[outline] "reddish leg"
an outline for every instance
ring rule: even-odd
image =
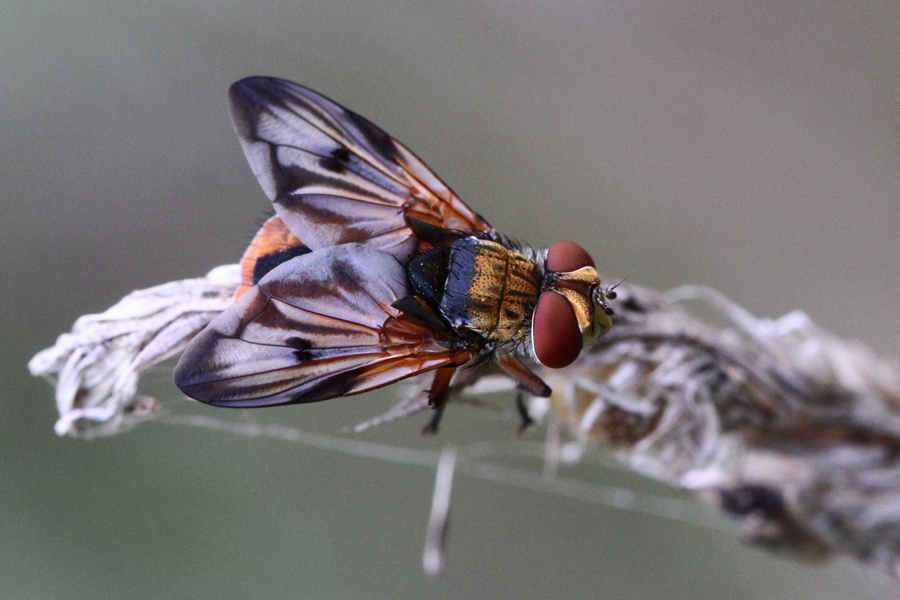
[[[431,435],[437,433],[438,427],[446,405],[447,393],[451,379],[456,369],[455,367],[444,367],[436,370],[431,389],[428,392],[428,404],[436,411],[429,422],[422,430],[422,435]]]
[[[551,388],[536,375],[532,372],[512,353],[501,355],[497,361],[498,365],[504,373],[516,381],[520,389],[540,397],[549,397],[551,393]]]

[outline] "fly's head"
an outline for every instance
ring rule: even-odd
[[[578,245],[567,241],[560,241],[551,246],[547,254],[547,267],[541,293],[532,317],[531,337],[533,354],[542,365],[552,368],[561,368],[573,363],[583,349],[590,347],[594,342],[611,329],[614,312],[607,301],[615,298],[615,291],[603,287],[590,255]]]

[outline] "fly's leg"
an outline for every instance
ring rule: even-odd
[[[517,432],[521,435],[533,422],[525,405],[523,391],[541,397],[548,397],[552,391],[549,386],[529,369],[512,353],[500,356],[497,362],[503,372],[516,381],[520,390],[516,396],[516,406],[522,421]]]
[[[448,388],[456,367],[444,367],[436,370],[433,382],[431,388],[428,392],[428,403],[435,411],[429,422],[420,432],[424,435],[432,435],[437,433],[439,424],[446,406]]]
[[[547,384],[524,365],[515,355],[508,353],[500,356],[497,361],[498,365],[503,372],[511,378],[516,381],[520,389],[539,397],[549,397],[551,393],[551,389]]]
[[[530,427],[534,424],[534,420],[531,418],[524,400],[524,394],[521,392],[517,392],[516,397],[516,407],[521,419],[520,425],[517,432],[520,436]]]

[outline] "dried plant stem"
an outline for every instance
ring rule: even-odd
[[[663,295],[632,286],[621,292],[616,327],[570,370],[540,373],[555,391],[550,401],[554,413],[578,438],[608,446],[629,468],[688,490],[743,522],[747,541],[802,558],[818,559],[837,553],[847,554],[897,575],[900,551],[900,381],[896,365],[881,360],[861,344],[841,340],[816,327],[803,313],[794,312],[776,321],[756,319],[711,289],[688,286]],[[704,300],[731,321],[729,327],[715,328],[683,310],[685,300]]]
[[[897,365],[881,360],[863,345],[842,340],[816,327],[803,313],[795,312],[776,320],[757,319],[710,288],[687,287],[661,294],[632,285],[619,286],[615,327],[572,366],[561,370],[540,369],[539,374],[554,390],[550,400],[533,399],[532,413],[550,412],[564,431],[581,443],[607,446],[626,467],[692,492],[742,523],[747,541],[808,560],[844,553],[897,575],[900,556],[900,377]],[[203,278],[172,283],[132,293],[104,314],[84,316],[50,348],[38,354],[29,365],[33,374],[46,377],[55,385],[59,412],[58,433],[82,437],[115,434],[156,415],[156,401],[135,396],[138,373],[180,350],[206,323],[227,306],[240,278],[236,266],[219,268]],[[452,388],[457,397],[513,385],[485,363],[479,369],[459,371]],[[725,326],[715,326],[685,310],[687,301],[703,301],[725,319]],[[378,424],[422,409],[423,402],[415,397],[387,415],[364,425]],[[561,456],[559,444],[551,444],[545,472],[552,475]],[[460,459],[469,471],[477,466]]]

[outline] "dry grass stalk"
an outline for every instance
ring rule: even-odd
[[[539,371],[554,391],[548,405],[574,438],[606,446],[631,469],[696,493],[700,498],[744,522],[746,539],[767,548],[812,560],[842,552],[897,575],[900,550],[900,382],[897,365],[879,359],[863,345],[842,340],[816,327],[803,313],[795,312],[774,321],[756,318],[712,290],[688,286],[663,295],[634,285],[622,285],[615,306],[618,317],[612,331],[568,369]],[[138,373],[181,349],[208,321],[226,307],[239,280],[235,266],[219,268],[203,278],[172,283],[132,293],[104,314],[81,317],[72,331],[30,361],[31,374],[45,376],[55,385],[59,412],[57,433],[85,437],[117,433],[155,414],[156,401],[136,396]],[[687,300],[701,300],[727,321],[717,327],[685,310]],[[479,372],[469,370],[453,383],[457,393],[479,388]],[[419,407],[414,401],[396,414],[405,415]]]

